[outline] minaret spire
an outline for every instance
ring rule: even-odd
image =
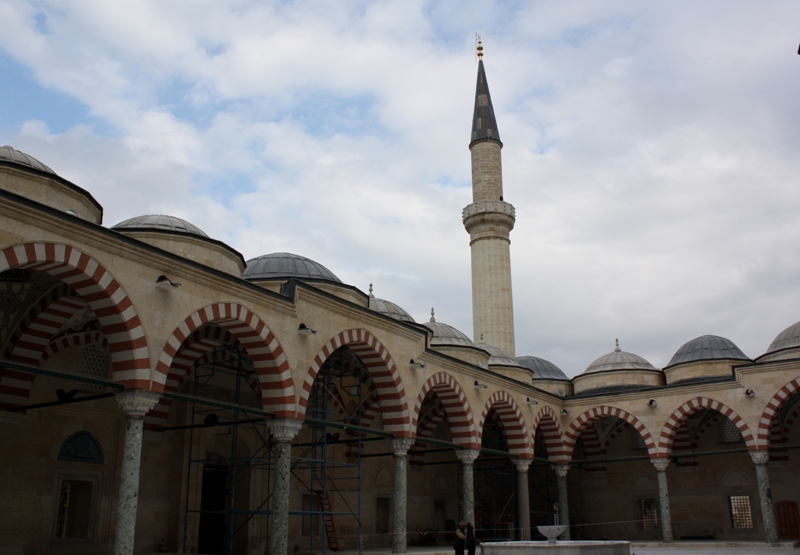
[[[473,314],[473,338],[482,337],[487,344],[500,348],[511,356],[515,355],[515,346],[510,264],[510,234],[515,222],[515,211],[513,206],[503,200],[501,152],[502,148],[483,63],[483,44],[478,36],[477,52],[478,58],[478,71],[470,148],[472,164],[473,202],[463,210],[463,223],[470,236],[472,276]]]

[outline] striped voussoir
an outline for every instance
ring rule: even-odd
[[[364,380],[369,375],[365,373],[362,377],[362,382],[369,384],[368,394],[362,401],[360,409],[360,419],[358,414],[351,415],[353,425],[365,428],[370,428],[380,410],[380,405],[378,393],[375,389],[370,379]],[[347,442],[346,457],[356,457],[358,454],[359,446],[358,437],[365,438],[366,434],[361,433],[348,429],[346,433]]]
[[[506,391],[497,391],[489,397],[481,415],[478,430],[478,441],[480,441],[486,419],[491,409],[495,411],[503,425],[509,452],[521,458],[532,458],[533,454],[532,443],[520,410],[513,398]]]
[[[379,400],[384,430],[392,433],[397,437],[413,437],[413,430],[410,424],[408,406],[403,385],[396,367],[390,355],[383,345],[368,331],[361,329],[352,329],[340,333],[329,341],[317,354],[308,371],[300,394],[298,414],[305,414],[310,393],[319,370],[328,358],[341,347],[346,346],[357,356],[366,369],[375,385]]]
[[[757,449],[761,450],[769,448],[770,442],[770,430],[772,421],[787,401],[800,390],[800,377],[792,380],[779,389],[768,402],[759,420],[757,444]]]
[[[571,460],[575,445],[583,432],[591,422],[600,418],[607,416],[611,416],[622,419],[627,422],[637,430],[641,436],[648,450],[649,455],[652,457],[656,455],[656,446],[652,436],[645,426],[641,422],[628,412],[616,407],[606,406],[599,406],[588,410],[576,418],[564,434],[564,443],[567,456],[566,461]]]
[[[420,421],[422,407],[427,396],[432,392],[436,395],[445,412],[450,429],[453,442],[469,449],[479,449],[479,444],[472,412],[465,394],[457,381],[449,374],[445,372],[438,372],[430,377],[423,386],[416,400],[411,421],[418,437],[423,424],[423,430],[432,433],[438,423],[438,421],[430,428],[432,422],[424,422]]]
[[[587,466],[583,469],[590,472],[607,470],[602,460],[603,452],[603,448],[596,426],[588,426],[584,431],[581,437],[581,441],[584,449],[584,455],[586,459],[594,459],[598,462]]]
[[[96,344],[104,349],[108,349],[108,343],[104,334],[100,331],[87,331],[62,335],[50,342],[45,351],[42,358],[42,363],[60,351],[73,347],[77,347],[92,344]]]
[[[780,415],[780,410],[772,420],[772,426],[770,432],[770,436],[769,445],[770,449],[778,449],[770,454],[770,460],[781,461],[789,461],[789,452],[786,450],[780,450],[780,448],[789,442],[789,433],[792,428],[794,423],[800,415],[800,408],[796,408],[786,415],[782,422],[778,415]]]
[[[409,452],[409,464],[421,464],[424,459],[424,454],[423,450],[428,448],[428,444],[424,440],[427,438],[432,438],[436,429],[442,421],[447,419],[446,411],[443,405],[439,401],[435,405],[431,406],[429,410],[423,412],[416,429],[416,441],[414,445],[414,450]],[[474,445],[467,448],[477,448]]]
[[[168,339],[157,361],[153,390],[163,391],[174,359],[187,338],[198,329],[213,324],[227,330],[239,343],[242,349],[246,352],[258,375],[264,409],[280,418],[295,416],[294,389],[289,364],[282,348],[273,334],[261,320],[247,308],[235,303],[218,303],[202,308],[185,319],[173,332]]]
[[[691,435],[686,422],[684,421],[675,433],[673,441],[672,453],[676,455],[684,455],[680,460],[681,466],[698,466],[698,462],[696,457],[690,456],[697,447],[697,442]]]
[[[559,421],[554,412],[549,406],[544,406],[538,412],[534,421],[534,437],[539,430],[546,446],[548,458],[558,464],[567,464],[569,461],[569,455],[564,446],[563,437]]]
[[[31,366],[39,366],[49,343],[76,313],[86,307],[85,302],[75,296],[66,284],[62,283],[50,290],[34,303],[19,323],[12,334],[3,357],[10,361]],[[0,409],[27,403],[35,378],[34,374],[18,370],[6,369],[0,376]]]
[[[683,404],[669,416],[662,430],[659,438],[657,454],[658,457],[668,457],[672,452],[675,435],[683,422],[692,414],[703,409],[710,409],[718,412],[730,419],[738,428],[745,442],[747,449],[752,451],[757,449],[755,438],[742,418],[730,408],[716,400],[703,397],[698,397]]]
[[[59,279],[68,286],[87,303],[97,317],[108,342],[111,355],[113,380],[129,388],[148,389],[150,384],[150,367],[147,340],[138,315],[130,299],[117,281],[103,266],[89,256],[68,245],[48,243],[28,243],[3,249],[0,253],[0,271],[8,269],[25,269],[41,271]]]

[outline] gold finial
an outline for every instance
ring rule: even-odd
[[[476,33],[477,51],[477,56],[479,60],[482,60],[483,56],[483,49],[481,37],[480,35]]]

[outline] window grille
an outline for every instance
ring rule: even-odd
[[[728,496],[731,515],[731,524],[734,529],[750,529],[754,528],[750,499],[748,495]]]
[[[729,419],[725,417],[721,417],[721,421],[719,426],[720,430],[720,439],[721,443],[736,443],[744,440],[741,433],[734,423]]]
[[[643,450],[648,448],[645,441],[639,432],[632,426],[629,428],[631,444],[631,448],[635,450]]]
[[[105,352],[97,344],[89,344],[82,348],[79,355],[78,364],[78,373],[80,376],[103,380],[106,378],[106,373],[107,361]],[[76,386],[78,390],[84,393],[101,393],[103,388],[101,385],[78,382]]]
[[[650,498],[648,499],[639,499],[639,516],[642,529],[647,530],[654,530],[659,528],[658,506],[656,499]]]

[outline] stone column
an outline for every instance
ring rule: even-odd
[[[662,539],[664,543],[669,543],[673,542],[673,532],[671,524],[671,518],[669,496],[668,485],[666,471],[669,464],[669,459],[663,458],[660,458],[651,460],[657,471],[659,503],[659,512],[662,531]]]
[[[390,440],[394,455],[394,519],[392,549],[392,553],[407,553],[407,452],[415,440],[408,438],[396,438]]]
[[[758,451],[751,451],[750,455],[755,465],[762,518],[766,542],[774,545],[778,543],[777,530],[773,506],[773,502],[768,471],[769,453],[766,449]]]
[[[300,430],[302,426],[302,421],[287,418],[272,420],[267,422],[274,445],[275,457],[273,488],[273,499],[271,513],[271,528],[269,553],[280,554],[289,553],[288,544],[289,489],[291,470],[291,442]]]
[[[530,509],[528,480],[528,472],[532,459],[518,459],[514,461],[517,472],[517,496],[518,518],[520,529],[519,539],[523,541],[530,541],[531,537]]]
[[[457,456],[463,465],[462,469],[463,479],[462,488],[463,520],[468,521],[475,524],[474,515],[474,492],[473,467],[474,461],[479,457],[479,450],[475,449],[466,449],[456,451]]]
[[[141,463],[144,415],[155,406],[160,396],[153,392],[137,390],[127,390],[119,393],[116,397],[118,403],[125,415],[126,430],[124,440],[123,456],[121,466],[115,542],[115,555],[133,555],[134,549]]]
[[[564,525],[565,529],[560,538],[566,541],[570,539],[569,499],[568,494],[568,485],[567,476],[569,469],[569,465],[557,465],[555,468],[555,473],[557,477],[558,498],[559,510],[559,524]]]

